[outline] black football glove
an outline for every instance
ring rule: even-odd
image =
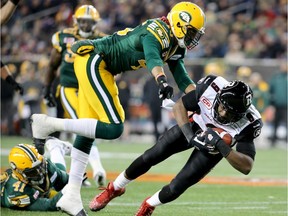
[[[6,79],[7,83],[8,83],[17,91],[18,91],[20,95],[23,95],[24,91],[23,87],[18,83],[17,83],[13,77],[9,75],[9,77],[8,75]]]
[[[215,146],[207,145],[205,142],[205,132],[201,132],[199,133],[195,136],[193,138],[191,141],[195,147],[196,148],[201,151],[204,152],[212,154],[218,153],[216,152],[215,151]]]
[[[219,135],[217,132],[210,128],[208,128],[205,134],[205,138],[204,142],[205,142],[207,146],[211,146],[212,149],[213,147],[219,151],[222,155],[223,157],[227,157],[231,151],[232,150],[223,140]]]
[[[167,80],[165,75],[162,75],[157,78],[157,81],[159,89],[158,95],[159,93],[159,98],[163,100],[167,98],[167,99],[171,99],[169,98],[173,97],[173,89],[172,87],[168,85]]]
[[[48,107],[56,107],[56,101],[53,95],[50,91],[51,87],[49,86],[45,86],[47,87],[44,87],[43,91],[43,95],[45,102],[46,103]]]

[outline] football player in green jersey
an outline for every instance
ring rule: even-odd
[[[62,195],[61,191],[68,181],[68,175],[65,170],[64,164],[55,164],[40,154],[34,146],[27,144],[19,144],[12,148],[9,154],[9,163],[11,168],[6,170],[5,172],[1,174],[1,207],[4,207],[13,209],[37,211],[57,211],[56,204]],[[58,140],[52,139],[47,141],[47,144],[55,146],[64,144]],[[64,160],[64,155],[62,155],[62,156]]]
[[[80,106],[79,109],[79,119],[75,120],[67,119],[53,118],[43,114],[35,114],[31,117],[33,136],[36,142],[41,142],[51,133],[57,131],[64,131],[78,134],[71,152],[72,160],[69,181],[66,187],[69,189],[58,202],[56,205],[69,215],[85,215],[80,193],[81,185],[81,179],[88,163],[88,158],[92,143],[95,138],[107,139],[116,139],[123,133],[123,123],[125,119],[124,111],[119,101],[118,90],[114,79],[114,75],[127,71],[134,70],[137,74],[137,69],[147,67],[149,71],[159,85],[159,97],[162,99],[171,98],[173,94],[173,89],[168,83],[163,67],[165,62],[167,63],[179,89],[183,92],[187,93],[195,89],[195,85],[188,75],[184,65],[183,59],[186,53],[186,49],[191,49],[199,44],[199,40],[204,33],[205,19],[205,15],[201,8],[190,2],[180,2],[175,5],[166,17],[159,18],[148,20],[137,27],[132,29],[128,28],[122,31],[117,32],[110,36],[95,40],[85,40],[74,43],[70,49],[79,55],[75,57],[74,66],[79,85],[79,90],[78,94]]]
[[[45,81],[44,98],[46,100],[49,107],[56,107],[56,100],[51,91],[51,86],[57,75],[57,70],[60,66],[60,85],[59,92],[61,103],[65,111],[64,117],[75,119],[78,119],[78,82],[73,67],[75,55],[71,50],[71,45],[76,41],[86,39],[102,38],[105,34],[96,29],[97,22],[100,20],[100,16],[96,8],[91,5],[81,5],[75,12],[74,17],[74,27],[65,29],[57,32],[52,36],[52,41],[53,47],[50,58],[50,61]],[[89,162],[93,170],[93,178],[95,181],[96,185],[103,186],[106,180],[106,173],[101,162],[97,146],[94,144],[91,149],[91,153],[89,157]],[[44,147],[36,145],[36,147],[40,153],[43,153]],[[88,186],[91,184],[87,181],[83,181],[83,186]]]

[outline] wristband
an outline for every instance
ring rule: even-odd
[[[167,79],[165,75],[163,74],[159,74],[161,75],[157,75],[156,80],[158,84],[165,83],[167,83]]]
[[[18,5],[18,4],[20,0],[10,0],[14,5]]]
[[[218,141],[216,145],[216,146],[218,150],[222,155],[222,156],[226,158],[230,153],[232,150],[230,147],[231,146],[228,146],[222,139]]]
[[[185,123],[187,124],[182,125],[180,128],[182,132],[186,138],[188,142],[190,142],[194,135],[194,134],[190,125],[190,123]]]

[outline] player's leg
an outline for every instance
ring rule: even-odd
[[[184,166],[174,179],[167,185],[150,197],[145,199],[141,206],[136,214],[140,216],[143,215],[147,215],[144,213],[148,212],[152,213],[156,206],[158,206],[172,201],[178,198],[182,194],[191,186],[195,184],[208,174],[213,167],[223,158],[221,154],[215,155],[204,153],[196,149],[192,153],[190,157]]]
[[[75,212],[83,211],[83,205],[81,199],[80,192],[82,179],[88,163],[88,159],[94,139],[95,138],[114,139],[119,137],[123,131],[124,112],[118,98],[117,91],[118,90],[113,77],[106,69],[105,71],[106,65],[97,54],[96,56],[91,56],[91,60],[87,56],[76,58],[74,64],[77,77],[79,84],[79,88],[78,97],[80,106],[79,107],[79,120],[68,120],[72,125],[65,125],[65,127],[75,128],[69,132],[78,132],[81,130],[85,134],[79,132],[73,146],[71,156],[71,166],[68,183],[66,187],[69,189],[58,202],[56,205],[69,214],[78,214]],[[80,124],[83,119],[90,120],[91,125],[87,127],[88,121],[86,121],[86,124]],[[82,67],[80,67],[80,72],[76,69],[79,62]],[[83,65],[87,69],[86,74],[83,70]],[[79,124],[73,125],[72,121],[79,122]],[[90,129],[92,124],[93,124],[94,131]],[[90,65],[86,65],[88,61]],[[73,210],[71,210],[71,206],[73,206]]]
[[[78,103],[79,105],[78,96],[78,88],[65,87],[61,87],[60,96],[61,94],[61,101],[66,113],[69,118],[74,119],[78,119]],[[93,179],[94,179],[97,186],[102,186],[105,184],[106,180],[106,173],[105,169],[104,169],[100,159],[99,151],[96,145],[96,141],[95,139],[89,155],[89,164],[91,165],[93,172]],[[84,186],[91,186],[91,184],[88,180],[84,180],[82,184]]]
[[[103,192],[98,195],[91,201],[89,206],[92,211],[98,211],[105,207],[114,197],[121,196],[125,191],[125,186],[133,180],[147,172],[151,167],[163,161],[169,157],[173,154],[190,148],[187,144],[186,139],[182,133],[180,128],[176,125],[164,133],[159,139],[155,145],[146,151],[140,156],[132,162],[130,166],[117,177],[114,182],[110,182],[107,187]]]

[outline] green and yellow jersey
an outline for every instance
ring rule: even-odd
[[[46,159],[47,163],[47,172],[45,184],[40,186],[33,186],[29,184],[19,181],[17,177],[13,174],[11,169],[6,170],[1,176],[1,207],[4,207],[14,209],[23,209],[33,211],[57,211],[56,204],[63,194],[60,192],[57,193],[56,191],[60,191],[68,182],[68,174],[59,168],[48,159]]]
[[[162,66],[166,63],[168,63],[169,68],[172,73],[177,84],[180,90],[184,92],[184,91],[189,84],[193,83],[189,77],[185,68],[183,59],[186,53],[186,49],[178,47],[177,41],[172,32],[170,26],[159,18],[148,20],[135,28],[126,28],[125,30],[119,31],[109,36],[95,40],[91,40],[95,48],[95,51],[102,56],[107,65],[107,69],[114,75],[127,71],[134,70],[147,67],[150,72],[155,66]]]
[[[60,85],[65,87],[69,87],[78,88],[78,82],[76,76],[74,72],[74,68],[73,66],[75,55],[71,50],[71,45],[76,41],[85,39],[78,34],[78,28],[67,28],[63,30],[56,32],[52,37],[52,44],[55,49],[61,54],[62,60],[61,58],[60,73]],[[95,30],[93,36],[92,35],[90,39],[94,39],[103,37],[106,35],[105,34],[97,30]]]

